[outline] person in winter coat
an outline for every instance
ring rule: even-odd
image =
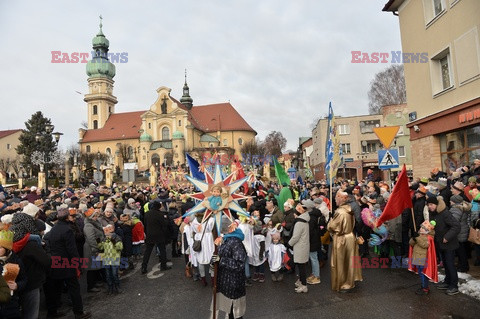
[[[160,256],[161,270],[166,270],[171,269],[171,266],[167,266],[166,246],[165,247],[168,236],[168,225],[167,212],[161,210],[161,203],[157,201],[154,201],[150,210],[144,215],[144,223],[146,235],[145,244],[146,242],[146,247],[142,264],[142,274],[147,274],[147,268],[151,253],[155,245],[159,248]]]
[[[285,217],[284,222],[283,233],[282,231],[283,241],[286,243],[291,238],[293,226],[295,218],[295,214],[296,210],[293,206],[293,200],[287,200],[284,204],[284,213]]]
[[[419,227],[423,223],[424,219],[424,210],[426,203],[426,198],[425,196],[427,192],[426,188],[422,185],[420,185],[416,191],[413,200],[412,199],[413,205],[413,209],[416,229],[414,229],[414,227],[413,223],[410,223],[411,228],[411,232],[412,234],[417,232]]]
[[[172,257],[181,257],[181,253],[179,252],[178,245],[178,240],[179,226],[175,223],[175,219],[176,219],[181,216],[179,215],[177,207],[176,202],[171,202],[169,205],[168,213],[169,231],[169,242],[171,243]]]
[[[27,279],[25,271],[25,267],[23,263],[16,253],[13,250],[13,232],[8,230],[9,231],[2,230],[0,233],[0,272],[2,272],[6,264],[16,264],[19,268],[19,272],[15,280],[8,280],[7,284],[11,293],[11,298],[6,304],[0,304],[0,318],[21,318],[19,298],[19,293],[23,292],[27,283]]]
[[[309,237],[310,247],[309,258],[311,265],[312,269],[312,273],[307,279],[307,284],[313,285],[320,283],[320,266],[318,258],[318,251],[321,250],[321,239],[319,221],[322,216],[322,214],[319,210],[315,208],[315,204],[312,200],[308,199],[302,201],[302,205],[304,205],[310,217],[309,223]]]
[[[132,226],[133,224],[132,233],[132,251],[133,257],[137,260],[141,258],[141,247],[144,243],[145,239],[145,235],[144,226],[140,219],[134,217],[132,220]]]
[[[300,279],[294,284],[296,285],[295,292],[300,293],[307,293],[308,289],[306,279],[306,265],[309,259],[310,251],[309,228],[308,223],[310,219],[310,215],[305,211],[306,207],[299,204],[296,207],[296,216],[292,236],[288,243],[289,246],[293,247],[294,257],[294,261],[297,267],[298,267]]]
[[[114,233],[115,227],[110,224],[103,228],[105,235],[105,240],[98,243],[99,250],[103,251],[100,255],[101,261],[102,259],[102,264],[106,271],[107,280],[108,288],[107,294],[111,294],[113,293],[117,294],[122,292],[120,289],[120,283],[118,271],[121,263],[121,253],[123,246],[122,239],[118,235]]]
[[[245,277],[244,265],[247,258],[247,254],[244,246],[242,242],[245,239],[241,230],[230,227],[231,222],[228,218],[224,217],[222,221],[221,233],[223,234],[223,240],[218,249],[218,255],[212,257],[212,262],[218,262],[217,288],[216,305],[216,311],[222,311],[229,315],[229,318],[242,318],[246,311],[246,300]]]
[[[75,260],[79,260],[78,251],[76,247],[74,235],[67,220],[70,212],[65,208],[60,208],[57,213],[58,222],[54,226],[45,236],[44,238],[50,250],[52,257],[52,265],[50,274],[45,285],[45,291],[47,307],[48,312],[47,316],[58,317],[60,313],[58,312],[59,303],[64,285],[66,285],[68,291],[73,305],[73,310],[76,319],[86,319],[91,317],[91,313],[84,311],[82,297],[80,291],[80,286],[77,277],[77,272],[80,266],[78,262],[75,265]]]
[[[450,212],[455,219],[460,223],[460,231],[458,235],[458,239],[459,245],[455,252],[458,256],[458,272],[469,272],[469,265],[467,255],[469,230],[468,219],[470,212],[471,204],[464,202],[463,197],[459,195],[455,195],[450,198],[451,204],[450,208]]]
[[[13,241],[13,250],[23,262],[27,278],[27,283],[24,290],[20,295],[20,303],[22,307],[22,312],[23,318],[38,318],[40,303],[40,288],[46,281],[46,274],[51,265],[51,259],[47,254],[43,248],[41,238],[34,233],[35,229],[35,222],[34,218],[26,214],[18,213],[13,216],[10,230],[14,232]]]
[[[94,286],[101,276],[101,269],[98,269],[98,267],[92,267],[93,265],[92,259],[97,259],[100,251],[97,242],[104,240],[104,235],[102,226],[98,220],[99,214],[98,210],[91,208],[85,212],[85,222],[83,231],[85,238],[85,243],[83,247],[84,258],[87,258],[89,263],[87,271],[87,291],[93,293],[101,291],[97,288]]]
[[[447,295],[454,295],[458,293],[458,276],[454,261],[455,257],[455,250],[459,247],[458,240],[458,235],[460,231],[460,224],[453,216],[447,208],[441,197],[429,197],[427,200],[428,212],[429,210],[430,221],[434,220],[436,222],[435,231],[435,243],[438,247],[440,252],[442,261],[445,269],[445,280],[437,286],[438,289],[445,290]]]
[[[347,202],[348,198],[348,194],[339,190],[335,196],[335,201],[338,207],[328,225],[328,230],[333,239],[332,251],[330,265],[331,263],[331,284],[332,290],[342,292],[347,292],[355,287],[355,281],[362,281],[362,273],[360,267],[354,267],[354,261],[360,258],[355,234],[353,233],[355,225],[355,218],[349,204]]]
[[[131,216],[127,214],[122,214],[120,217],[120,221],[118,222],[119,226],[122,230],[123,235],[122,240],[123,245],[122,256],[128,260],[128,269],[132,270],[134,268],[133,259],[132,254],[133,256],[133,250],[132,231],[134,226],[132,222]],[[123,269],[123,266],[127,266],[125,264],[121,264],[121,268]]]

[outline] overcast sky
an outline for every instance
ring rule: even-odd
[[[98,31],[99,15],[103,15],[103,31],[110,42],[110,52],[119,53],[128,52],[128,63],[116,63],[114,95],[118,97],[116,112],[147,110],[156,99],[158,86],[166,86],[172,89],[171,95],[180,100],[184,79],[184,68],[188,69],[188,83],[195,106],[229,101],[256,131],[262,140],[272,130],[281,131],[288,141],[287,148],[296,150],[299,136],[311,136],[311,125],[314,119],[328,113],[328,102],[332,101],[335,113],[342,116],[368,114],[368,87],[375,74],[391,64],[353,64],[351,51],[374,52],[387,52],[401,50],[398,18],[381,10],[388,0],[346,1],[304,0],[200,0],[150,1],[43,1],[0,1],[0,103],[1,121],[0,130],[21,128],[34,112],[41,110],[64,135],[60,143],[63,149],[78,141],[78,129],[87,116],[83,94],[87,92],[87,77],[84,63],[51,63],[52,57],[51,51],[74,52],[91,52],[91,41]]]

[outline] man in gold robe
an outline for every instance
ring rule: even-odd
[[[359,250],[356,237],[354,233],[355,219],[354,215],[348,202],[348,194],[340,190],[336,194],[335,199],[338,207],[333,217],[328,225],[328,230],[332,237],[333,241],[331,259],[330,263],[331,267],[331,284],[332,290],[342,292],[347,292],[355,287],[355,281],[362,281],[362,275],[361,268],[358,261],[360,261]]]

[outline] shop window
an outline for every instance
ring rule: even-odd
[[[480,158],[480,127],[474,127],[458,131],[451,133],[440,135],[440,146],[442,161],[442,169],[449,174],[459,168],[467,165],[471,165],[476,158]]]

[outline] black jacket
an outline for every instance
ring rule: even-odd
[[[436,212],[430,212],[430,220],[434,220],[436,222],[435,229],[435,241],[440,249],[449,250],[454,250],[459,247],[458,236],[460,229],[460,223],[453,216],[449,210],[445,208],[438,213],[438,207]],[[443,243],[444,237],[447,241],[447,243]]]
[[[319,218],[324,216],[322,214],[318,209],[314,208],[309,213],[310,217],[309,224],[309,234],[310,248],[310,252],[314,252],[320,250],[321,246],[320,230],[319,223]]]
[[[49,269],[51,265],[51,259],[40,245],[38,242],[30,240],[17,254],[22,261],[25,267],[25,271],[27,276],[27,283],[24,291],[30,291],[34,289],[39,288],[45,283],[46,279],[46,274]]]
[[[57,267],[52,267],[50,273],[50,277],[54,279],[68,279],[76,276],[76,269],[73,267],[69,267],[72,262],[72,258],[76,258],[73,261],[79,262],[79,254],[76,245],[74,233],[67,221],[58,221],[50,231],[46,234],[44,238],[48,246],[51,253],[52,259],[56,259],[55,266]],[[66,265],[67,261],[68,259],[68,266]]]
[[[413,224],[412,222],[411,227],[412,232],[417,232],[419,229],[424,220],[424,216],[423,213],[426,203],[426,198],[423,196],[419,198],[418,199],[414,197],[412,201],[413,201],[413,207],[415,222],[416,229],[414,229]]]
[[[23,263],[19,257],[13,251],[11,255],[5,262],[0,261],[0,273],[3,272],[3,268],[4,264],[8,263],[19,264],[20,270],[15,281],[17,285],[17,290],[13,294],[8,303],[4,304],[0,304],[0,318],[21,318],[19,303],[19,294],[23,293],[25,289],[27,282],[27,276],[25,272],[25,267]]]
[[[145,214],[144,221],[145,235],[146,233],[145,243],[153,244],[160,243],[165,243],[168,236],[168,223],[167,212],[152,209]]]

